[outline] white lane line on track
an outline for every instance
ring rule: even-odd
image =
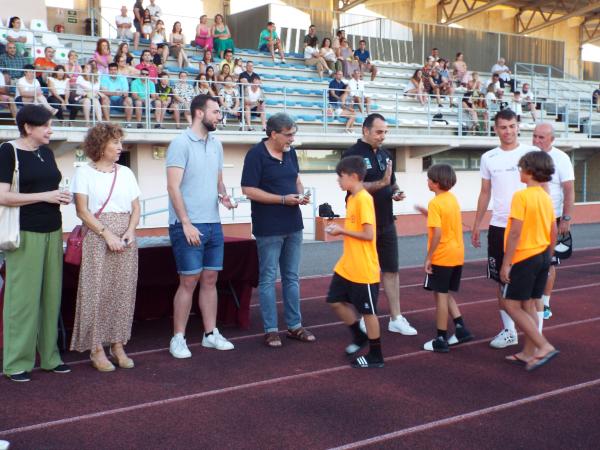
[[[450,425],[475,418],[543,400],[557,396],[582,390],[592,387],[600,385],[600,378],[589,381],[553,390],[512,401],[477,410],[467,413],[457,415],[388,433],[337,447],[329,450],[348,450],[376,444],[393,439],[394,439],[444,426]]]
[[[0,431],[0,436],[8,436],[21,433],[40,430],[57,426],[65,425],[86,420],[96,419],[113,415],[155,407],[224,394],[291,381],[352,369],[349,364],[304,373],[284,376],[223,388],[143,403],[86,414],[30,425]],[[546,327],[545,331],[552,330],[600,321],[600,316]],[[398,360],[421,355],[432,355],[429,351],[421,350],[408,353],[386,357],[385,362]],[[482,339],[475,340],[461,344],[461,348],[487,342],[493,337],[487,337]]]
[[[555,293],[600,286],[600,282],[594,283],[576,286],[554,289],[552,293]],[[163,352],[167,352],[170,348],[164,347],[164,348],[145,350],[129,353],[127,354],[131,357]],[[494,297],[492,298],[458,303],[458,307],[465,307],[473,305],[478,305],[483,303],[496,302],[498,298]],[[227,339],[236,342],[251,339],[255,339],[263,337],[264,333],[255,334],[240,336]],[[311,329],[316,329],[342,325],[344,323],[340,321],[339,321],[307,326],[304,328]],[[426,312],[431,312],[436,310],[435,306],[431,307],[408,311],[404,312],[403,315],[411,315]],[[89,364],[89,359],[67,362],[71,366],[83,364]],[[188,344],[189,348],[197,347],[201,345],[201,342]],[[378,315],[379,318],[385,318],[389,317],[389,313],[384,315]],[[39,371],[39,368],[34,369]]]

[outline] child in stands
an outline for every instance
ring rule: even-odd
[[[427,172],[429,189],[435,193],[435,197],[429,202],[428,209],[417,207],[420,212],[427,216],[428,236],[428,250],[424,266],[426,274],[424,288],[433,292],[436,303],[436,313],[437,337],[423,344],[425,350],[443,353],[447,353],[450,346],[469,341],[474,337],[465,326],[462,316],[454,298],[448,291],[458,292],[464,260],[464,251],[463,234],[461,213],[459,204],[455,196],[449,192],[456,182],[456,175],[452,167],[446,164],[434,164]],[[456,332],[448,339],[447,334],[449,313],[453,320]]]
[[[551,259],[557,236],[557,229],[552,201],[549,195],[544,189],[543,184],[550,181],[554,172],[553,159],[544,151],[531,151],[520,158],[518,165],[521,180],[528,188],[516,192],[512,198],[509,220],[505,234],[505,251],[499,279],[504,283],[503,296],[506,300],[506,311],[525,335],[525,343],[521,352],[505,357],[509,362],[525,365],[528,372],[545,364],[559,353],[538,330],[536,304],[536,300],[540,300],[547,280]]]
[[[336,265],[327,296],[327,301],[341,320],[349,327],[353,338],[352,342],[346,349],[346,354],[353,355],[369,342],[369,354],[354,359],[351,365],[355,368],[380,368],[384,366],[381,348],[379,323],[376,312],[380,278],[380,270],[376,248],[375,233],[376,227],[373,197],[364,189],[363,182],[367,168],[361,156],[350,156],[342,159],[337,166],[338,182],[342,190],[348,192],[346,219],[343,227],[334,224],[327,227],[326,231],[333,236],[344,235],[344,248],[342,256]],[[365,318],[367,336],[360,330],[359,321],[350,304]]]

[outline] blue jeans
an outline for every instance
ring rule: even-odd
[[[259,262],[259,300],[265,333],[278,331],[277,318],[276,293],[275,287],[278,265],[281,273],[284,310],[284,316],[288,329],[293,330],[301,327],[300,299],[299,290],[299,263],[301,254],[302,230],[285,235],[265,236],[256,236]]]

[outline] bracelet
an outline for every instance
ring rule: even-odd
[[[281,197],[281,204],[284,205],[285,205],[285,197],[283,194]]]

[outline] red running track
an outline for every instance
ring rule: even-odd
[[[596,448],[600,437],[600,301],[600,250],[579,251],[561,267],[552,301],[553,318],[545,322],[545,334],[562,353],[546,367],[531,373],[502,360],[517,347],[494,351],[487,344],[500,327],[493,284],[482,277],[483,262],[466,264],[459,300],[464,318],[477,339],[442,355],[421,351],[422,344],[436,332],[432,296],[421,288],[422,273],[419,268],[401,270],[401,297],[403,312],[419,331],[419,336],[407,337],[385,332],[381,338],[387,367],[380,370],[352,370],[342,353],[350,335],[323,303],[329,277],[302,279],[303,323],[314,331],[319,339],[314,345],[285,340],[283,349],[273,350],[263,346],[258,307],[252,310],[252,330],[222,330],[237,346],[233,352],[219,352],[199,346],[201,331],[195,316],[189,324],[192,359],[175,361],[167,352],[171,325],[166,321],[136,323],[129,349],[137,368],[105,374],[93,370],[82,354],[67,354],[74,371],[64,376],[35,371],[31,383],[17,384],[4,379],[0,383],[0,439],[8,439],[15,449],[180,448],[435,448]],[[388,307],[382,294],[379,309],[384,317]],[[386,330],[387,318],[381,318],[382,328]]]

